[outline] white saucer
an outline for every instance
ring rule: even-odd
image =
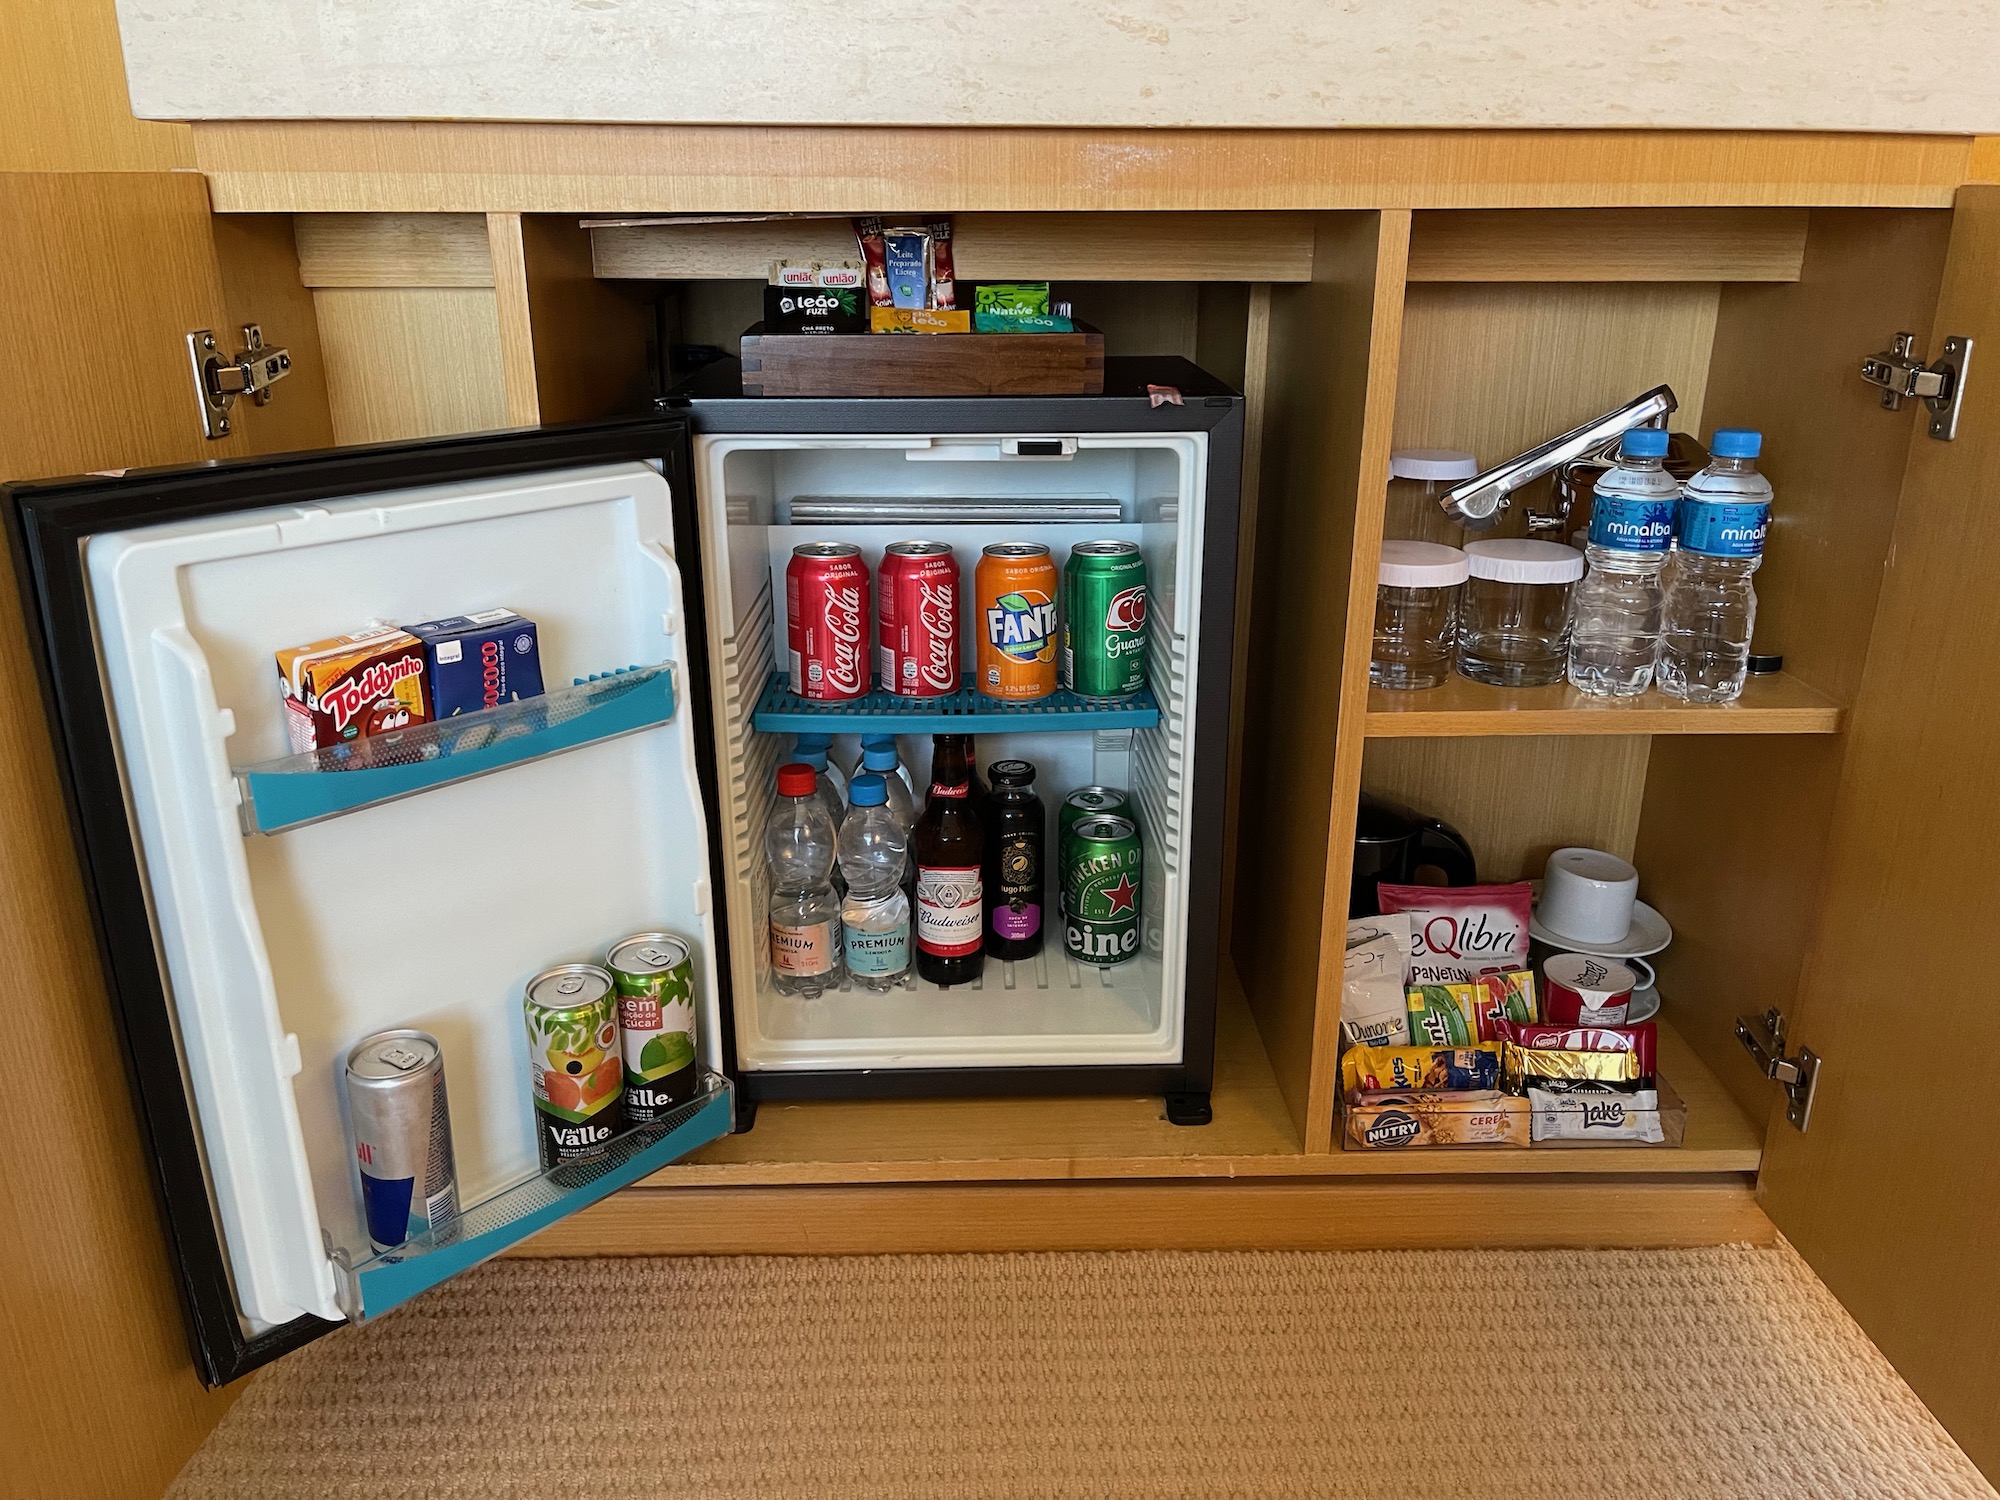
[[[1662,1007],[1657,989],[1651,987],[1633,991],[1630,999],[1626,1024],[1633,1025],[1654,1018]]]
[[[1566,936],[1542,925],[1537,915],[1531,914],[1530,934],[1534,939],[1557,949],[1603,957],[1648,957],[1670,946],[1673,936],[1671,926],[1659,912],[1641,900],[1634,904],[1632,922],[1623,939],[1611,943],[1588,942]],[[1536,898],[1539,903],[1539,882],[1536,882]]]

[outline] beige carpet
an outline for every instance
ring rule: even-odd
[[[661,1497],[1131,1496],[1578,1497],[1994,1497],[1991,1489],[1789,1249],[1637,1252],[1151,1253],[796,1259],[514,1261],[491,1264],[367,1329],[341,1331],[258,1376],[170,1491],[175,1500],[394,1500],[422,1496],[598,1500]]]

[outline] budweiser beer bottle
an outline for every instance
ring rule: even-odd
[[[857,546],[848,543],[818,542],[796,546],[786,572],[790,688],[792,692],[807,699],[840,701],[862,697],[870,690],[869,655],[870,585],[868,569]]]
[[[917,869],[917,969],[921,978],[942,986],[966,983],[977,977],[982,969],[984,832],[979,811],[972,803],[971,737],[941,734],[934,739],[934,757],[928,801],[911,840]]]
[[[913,541],[893,544],[886,549],[878,578],[879,600],[878,631],[881,683],[885,691],[908,697],[928,698],[953,695],[960,686],[959,621],[960,571],[950,547],[941,542]]]

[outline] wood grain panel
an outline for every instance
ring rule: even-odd
[[[646,410],[654,387],[652,344],[656,322],[654,302],[659,290],[650,286],[627,287],[598,280],[592,272],[590,238],[571,217],[528,214],[520,222],[540,421],[551,424],[629,414]]]
[[[508,424],[508,401],[494,291],[469,288],[322,288],[313,293],[319,323],[336,442],[352,444],[503,428]]]
[[[1480,210],[1418,214],[1413,227],[1410,274],[1411,282],[1789,281],[1798,279],[1806,236],[1806,215],[1803,209],[1672,208],[1666,209],[1608,209]]]
[[[956,275],[968,280],[1193,281],[1305,281],[1312,272],[1312,224],[1304,214],[1104,213],[966,214],[953,223],[953,250]],[[596,274],[610,279],[765,279],[774,260],[852,260],[858,252],[850,219],[841,217],[726,224],[604,226],[590,229]]]
[[[0,693],[12,708],[0,718],[0,938],[9,960],[8,1024],[48,1106],[24,1104],[0,1114],[0,1412],[7,1413],[3,1488],[11,1495],[156,1496],[228,1405],[229,1393],[205,1393],[192,1367],[171,1264],[119,1050],[11,563],[0,559]],[[249,413],[229,439],[211,445],[201,437],[182,336],[191,328],[231,326],[201,179],[186,173],[0,176],[0,322],[21,347],[50,357],[0,362],[0,474],[19,479],[253,452],[262,413]],[[118,357],[96,363],[86,384],[51,377],[58,354],[97,334],[114,338]]]
[[[1810,1130],[1800,1135],[1774,1114],[1762,1195],[1776,1222],[1966,1451],[1990,1475],[2000,1475],[2000,1284],[2000,1122],[1984,1084],[1944,1085],[1913,1099],[1907,1079],[1881,1061],[1884,1037],[1933,1036],[1969,1059],[2000,1051],[2000,1012],[1979,980],[1962,984],[1930,968],[1987,947],[2000,886],[1984,853],[2000,840],[2000,706],[1967,686],[1992,681],[1990,603],[2000,589],[2000,552],[1967,541],[1985,534],[2000,481],[2000,382],[1969,381],[1957,440],[1949,445],[1907,433],[1908,464],[1824,854],[1824,900],[1799,987],[1794,1035],[1824,1058]],[[1961,193],[1935,318],[1916,325],[1934,347],[1950,332],[2000,344],[2000,186]]]
[[[937,211],[1271,210],[1656,205],[1850,205],[1945,206],[1968,170],[1969,138],[1795,132],[1283,130],[1094,130],[590,126],[439,122],[244,122],[195,125],[195,155],[223,211],[520,211],[613,214],[777,211],[851,213],[920,202]]]
[[[529,305],[526,259],[522,239],[521,214],[496,212],[485,217],[507,426],[535,426],[541,419],[536,366],[535,335]]]
[[[1832,700],[1786,673],[1751,677],[1738,701],[1722,705],[1689,704],[1655,693],[1620,700],[1589,696],[1565,684],[1529,689],[1503,689],[1472,682],[1455,674],[1437,688],[1415,691],[1370,690],[1367,702],[1367,734],[1373,738],[1506,735],[1751,734],[1832,733],[1838,729],[1840,712]]]
[[[1868,648],[1910,438],[1901,413],[1886,413],[1856,371],[1859,357],[1882,347],[1897,329],[1930,329],[1951,216],[1929,211],[1814,211],[1801,281],[1790,285],[1723,288],[1707,400],[1717,425],[1755,426],[1766,434],[1762,466],[1777,492],[1772,530],[1758,575],[1758,649],[1783,653],[1790,675],[1842,704],[1851,702]],[[1791,1002],[1812,923],[1842,746],[1675,739],[1655,743],[1636,857],[1653,898],[1676,922],[1677,940],[1658,966],[1677,1020],[1709,1064],[1761,1116],[1772,1094],[1732,1038],[1734,1016]]]
[[[292,215],[232,215],[210,217],[209,222],[229,310],[226,332],[233,336],[244,323],[258,323],[268,344],[289,349],[293,367],[264,407],[239,407],[239,421],[254,424],[250,437],[263,452],[311,450],[334,444],[324,358],[312,294],[301,282]]]
[[[1471,842],[1483,881],[1540,879],[1548,855],[1557,847],[1596,847],[1631,859],[1638,831],[1650,741],[1645,735],[1600,738],[1380,739],[1367,743],[1363,790],[1442,819],[1456,828]],[[1656,899],[1642,867],[1642,895]]]
[[[300,278],[307,287],[481,287],[494,285],[493,267],[489,254],[486,223],[482,215],[461,213],[309,214],[296,215]]]
[[[1700,431],[1718,296],[1715,285],[1637,284],[1432,284],[1411,288],[1405,321],[1404,352],[1396,404],[1395,447],[1455,449],[1472,452],[1482,464],[1498,463],[1664,382],[1672,385],[1681,403],[1673,424],[1685,431]],[[1465,538],[1418,483],[1399,479],[1390,487],[1386,536],[1459,543]],[[1526,507],[1547,504],[1547,482],[1520,491],[1495,534],[1520,534]]]
[[[115,7],[111,0],[79,0],[63,4],[45,4],[32,0],[11,0],[0,8],[0,172],[164,172],[193,165],[193,136],[185,124],[136,120],[131,113]]]
[[[551,1227],[509,1253],[530,1256],[705,1254],[862,1254],[1070,1250],[1655,1247],[1774,1242],[1775,1234],[1744,1178],[1727,1176],[1674,1182],[1526,1180],[1503,1182],[1214,1182],[1167,1184],[1045,1184],[758,1188],[630,1189]]]
[[[1346,633],[1346,579],[1353,565],[1356,513],[1382,464],[1401,313],[1408,216],[1330,215],[1318,227],[1313,283],[1273,289],[1249,652],[1242,738],[1243,778],[1233,952],[1286,1099],[1309,1152],[1330,1150],[1332,1087],[1317,1034],[1338,1019],[1321,1017],[1324,898],[1351,841],[1330,848],[1328,829],[1352,815],[1336,812],[1335,744]]]

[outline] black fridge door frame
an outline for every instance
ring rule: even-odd
[[[1206,432],[1210,440],[1205,480],[1201,646],[1194,679],[1208,706],[1197,720],[1188,878],[1182,1059],[1178,1064],[882,1069],[734,1070],[738,1100],[1094,1094],[1166,1094],[1177,1122],[1206,1123],[1206,1096],[1212,1088],[1221,955],[1219,929],[1211,915],[1220,909],[1244,424],[1244,398],[1185,358],[1165,357],[1107,358],[1104,396],[761,398],[741,395],[738,362],[718,361],[658,403],[662,410],[686,409],[696,435],[877,435],[902,433],[1055,435]]]
[[[704,590],[690,481],[689,422],[679,413],[644,418],[348,448],[0,487],[8,532],[103,968],[198,1373],[210,1387],[226,1383],[341,1326],[308,1314],[251,1338],[242,1330],[220,1228],[213,1214],[194,1107],[182,1074],[166,979],[151,925],[136,834],[130,823],[90,610],[82,547],[93,534],[208,516],[463,481],[491,480],[629,461],[656,463],[668,481],[687,622],[686,701],[694,713],[697,777],[709,833],[715,922],[727,932],[726,882],[722,877]],[[734,1056],[729,1006],[722,1004],[721,1065],[728,1072]],[[723,996],[729,994],[728,943],[715,956]]]

